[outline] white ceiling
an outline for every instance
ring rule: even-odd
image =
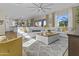
[[[42,15],[47,14],[51,12],[52,12],[66,8],[77,6],[79,5],[79,4],[75,3],[71,4],[72,3],[64,3],[66,4],[62,3],[64,4],[58,3],[60,4],[56,3],[51,3],[53,4],[47,3],[42,3],[44,4],[37,3],[39,4],[31,3],[3,3],[1,4],[0,2],[0,16],[6,16],[12,18],[25,18],[36,17]],[[37,11],[40,9],[36,6],[40,6],[41,4],[42,8],[51,8],[49,9],[44,9],[45,13],[41,12],[43,11]],[[31,9],[31,7],[32,7],[32,8]],[[34,8],[33,9],[33,7],[34,7]]]

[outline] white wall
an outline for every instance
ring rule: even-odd
[[[6,18],[5,23],[6,24],[5,29],[6,31],[10,31],[10,22],[9,18]]]
[[[73,28],[73,15],[72,8],[69,8],[68,11],[69,20],[68,23],[68,28]]]
[[[5,33],[7,31],[11,31],[12,19],[9,18],[4,16],[4,19],[1,15],[0,18],[0,20],[4,20],[3,26],[2,24],[0,27],[0,35],[2,31],[3,34],[5,30]]]
[[[5,30],[6,31],[12,31],[13,29],[12,30],[12,25],[13,19],[11,19],[7,17],[5,20],[5,25],[6,23]]]

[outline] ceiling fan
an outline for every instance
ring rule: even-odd
[[[51,10],[53,8],[49,7],[53,5],[52,3],[33,3],[33,6],[31,7],[26,7],[29,8],[33,8],[37,10],[37,14],[38,12],[40,13],[43,12],[41,13],[45,15],[47,10]]]

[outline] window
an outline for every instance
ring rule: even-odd
[[[67,31],[68,23],[68,13],[66,12],[62,13],[64,12],[62,12],[56,15],[56,26],[60,28],[62,32],[63,32]]]
[[[44,19],[42,19],[35,22],[36,27],[37,26],[42,26],[40,27],[46,26],[46,20]]]
[[[57,18],[59,25],[59,27],[67,27],[68,25],[68,16],[66,15],[61,15],[63,16],[58,16]]]

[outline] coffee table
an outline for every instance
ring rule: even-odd
[[[51,33],[45,34],[41,33],[36,35],[36,40],[38,40],[48,45],[49,44],[50,44],[58,40],[59,38],[59,34],[57,33]]]

